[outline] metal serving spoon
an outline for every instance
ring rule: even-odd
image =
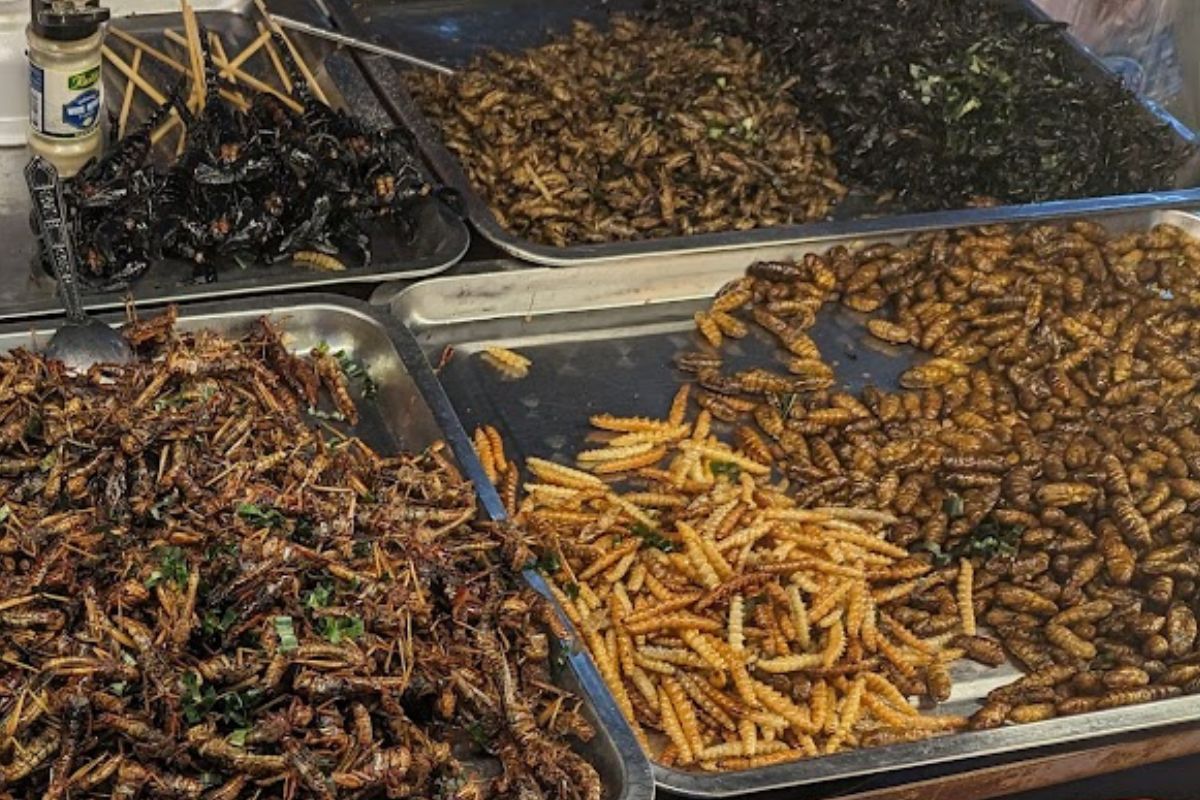
[[[25,167],[25,176],[33,204],[33,212],[44,251],[50,260],[57,282],[66,317],[45,348],[44,354],[47,358],[60,360],[70,369],[83,372],[96,363],[129,363],[134,355],[125,339],[111,327],[88,316],[84,311],[79,291],[76,256],[65,216],[65,206],[58,172],[52,164],[40,157],[36,157]]]

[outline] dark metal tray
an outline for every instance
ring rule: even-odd
[[[415,133],[427,158],[444,181],[462,192],[470,221],[485,238],[510,255],[539,264],[564,265],[599,262],[627,262],[638,257],[704,252],[808,241],[828,237],[1052,217],[1067,213],[1094,212],[1120,208],[1163,207],[1189,202],[1200,205],[1200,189],[1188,189],[1200,181],[1200,153],[1181,169],[1176,180],[1177,190],[1145,194],[1068,200],[1032,204],[863,218],[862,214],[879,213],[864,197],[850,197],[835,209],[833,220],[744,231],[563,247],[544,245],[518,237],[500,226],[483,197],[472,187],[458,159],[443,146],[440,135],[408,93],[401,70],[381,56],[363,60],[364,71],[389,110]],[[341,32],[371,38],[407,53],[454,68],[468,63],[474,56],[489,49],[518,50],[542,44],[550,34],[566,32],[576,18],[601,23],[613,12],[638,10],[639,0],[355,0],[324,0]],[[1064,32],[1078,52],[1078,69],[1099,79],[1111,77],[1104,64]],[[1167,121],[1182,142],[1194,142],[1195,134],[1159,107],[1144,103],[1145,113]],[[1016,3],[1042,17],[1030,0],[996,0]]]
[[[323,343],[364,364],[378,387],[371,400],[363,399],[357,385],[351,388],[362,418],[351,431],[380,452],[420,451],[440,440],[448,444],[462,473],[478,485],[487,485],[487,479],[462,428],[421,351],[406,328],[362,302],[332,295],[301,294],[283,298],[234,299],[215,303],[191,304],[180,309],[177,327],[182,331],[211,330],[228,335],[246,334],[260,317],[270,316],[296,352],[306,351]],[[569,669],[561,672],[560,684],[583,699],[585,715],[596,729],[596,736],[579,750],[598,769],[605,789],[605,800],[653,800],[654,786],[648,763],[619,711],[611,703],[599,702],[604,683],[588,658],[575,647],[567,652]],[[27,325],[9,324],[0,329],[0,352],[22,347],[35,349],[53,334],[57,320]],[[493,516],[500,506],[494,491],[481,493],[485,512]],[[114,324],[122,321],[114,315],[105,320]]]
[[[515,459],[537,456],[570,463],[591,430],[587,417],[601,412],[662,417],[684,376],[673,368],[673,355],[696,347],[692,313],[705,307],[717,290],[755,261],[793,258],[827,249],[828,242],[661,259],[654,270],[586,267],[516,269],[488,274],[434,279],[406,289],[389,300],[390,313],[410,329],[430,359],[440,359],[446,346],[453,349],[438,377],[466,426],[488,423],[498,427]],[[823,791],[831,782],[874,775],[883,780],[903,771],[908,781],[922,780],[921,771],[951,774],[983,759],[1015,762],[1051,748],[1074,755],[1112,736],[1109,749],[1123,755],[1104,756],[1115,770],[1125,754],[1142,753],[1139,736],[1157,735],[1200,718],[1200,695],[993,730],[957,733],[914,743],[845,752],[756,770],[716,775],[654,766],[660,790],[696,797],[723,797],[804,786]],[[914,351],[873,342],[866,336],[861,316],[844,308],[827,306],[810,332],[845,388],[856,389],[868,383],[895,390],[900,372],[910,365]],[[1021,673],[1011,663],[993,669],[962,660],[953,666],[953,695],[938,708],[945,713],[970,715],[988,692],[1015,679]],[[1176,211],[1136,211],[1092,217],[1114,230],[1143,230],[1163,221],[1200,236],[1200,216]],[[529,376],[515,381],[502,376],[479,357],[486,346],[511,347],[532,360]],[[774,345],[758,331],[726,349],[726,355],[748,365],[770,362]],[[900,241],[905,237],[875,236],[841,239],[847,246]],[[1200,738],[1192,737],[1190,747],[1200,748]]]
[[[127,290],[141,301],[169,301],[282,291],[350,283],[368,283],[423,277],[443,271],[461,259],[469,247],[469,233],[464,223],[440,201],[430,198],[419,209],[414,240],[403,242],[386,230],[373,231],[375,258],[369,267],[324,273],[286,262],[270,266],[253,265],[241,270],[236,264],[222,265],[215,283],[197,282],[191,264],[168,260],[155,264]],[[0,241],[7,241],[9,249],[0,263],[0,315],[9,318],[42,314],[58,308],[54,281],[36,261],[37,244],[29,228],[29,203],[19,173],[29,155],[22,149],[0,151],[0,165],[9,176],[9,184],[0,189]],[[293,36],[332,102],[378,125],[394,125],[350,56],[303,37]],[[260,20],[251,0],[212,0],[199,5],[201,23],[224,38],[227,50],[242,47],[256,36],[255,23]],[[135,4],[141,9],[137,16],[119,19],[111,24],[163,49],[162,29],[181,27],[180,14],[146,13],[176,5],[164,0]],[[317,24],[323,17],[308,0],[275,0],[273,9]],[[107,105],[119,108],[126,80],[114,67],[105,65]],[[117,307],[123,302],[124,292],[85,291],[84,303],[91,308]],[[166,87],[175,75],[144,55],[141,73],[157,87]],[[271,67],[260,52],[243,68],[256,73]],[[128,60],[128,47],[111,35],[108,44]],[[146,109],[149,100],[139,91],[137,108]],[[164,141],[174,144],[173,134]]]

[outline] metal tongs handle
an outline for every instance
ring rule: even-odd
[[[86,321],[79,288],[74,248],[65,217],[65,204],[59,175],[54,165],[39,156],[33,158],[25,168],[25,177],[33,204],[33,213],[39,230],[44,252],[49,259],[54,272],[68,321],[77,323]]]

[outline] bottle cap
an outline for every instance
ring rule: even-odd
[[[34,32],[41,37],[57,41],[71,41],[85,39],[95,34],[103,23],[110,18],[110,9],[99,6],[100,0],[31,0],[31,24]]]

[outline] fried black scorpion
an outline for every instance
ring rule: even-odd
[[[387,223],[406,242],[415,234],[418,201],[435,191],[419,166],[411,137],[399,128],[375,129],[344,111],[329,108],[314,96],[285,45],[278,46],[292,76],[291,98],[303,109],[299,114],[270,94],[253,95],[248,111],[240,111],[218,93],[222,84],[207,47],[203,48],[208,101],[196,116],[187,109],[180,84],[142,126],[114,144],[103,157],[90,162],[64,186],[84,281],[102,289],[122,288],[141,276],[156,262],[167,258],[191,263],[197,281],[216,281],[220,264],[271,264],[291,259],[332,269],[369,265],[372,252],[370,230],[372,223]],[[182,155],[166,167],[154,164],[151,136],[173,110],[184,120],[188,132]]]
[[[473,491],[436,446],[420,454],[380,455],[358,439],[306,422],[303,409],[329,402],[354,417],[346,374],[327,350],[295,355],[266,318],[240,339],[178,332],[171,313],[123,329],[140,358],[130,367],[95,367],[85,375],[67,375],[60,364],[21,349],[0,357],[0,764],[0,798],[174,797],[233,798],[601,798],[597,772],[566,743],[593,735],[576,698],[554,686],[550,637],[562,632],[550,608],[519,577],[530,551],[512,528],[477,521]]]

